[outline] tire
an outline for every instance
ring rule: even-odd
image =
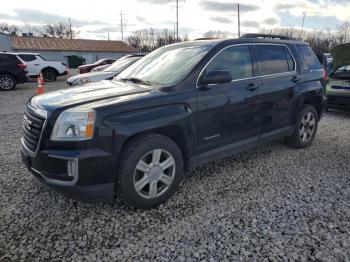
[[[292,136],[286,138],[286,143],[290,146],[294,148],[305,148],[311,145],[315,137],[317,131],[318,123],[318,114],[314,106],[310,105],[304,105],[299,115],[297,120],[296,127]]]
[[[15,88],[17,83],[15,78],[9,74],[1,74],[0,77],[0,89],[4,91],[8,91],[13,89]]]
[[[116,187],[117,194],[122,201],[127,205],[131,207],[145,209],[156,207],[170,198],[176,190],[183,176],[183,159],[181,151],[177,145],[170,139],[164,136],[152,134],[135,138],[125,146],[122,152],[119,164]]]
[[[57,73],[54,69],[48,68],[43,70],[42,71],[43,77],[45,82],[51,82],[56,81],[57,77]]]

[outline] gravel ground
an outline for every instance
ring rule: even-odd
[[[25,84],[10,92],[0,92],[0,261],[65,260],[108,261],[112,260],[125,261],[170,261],[228,261],[245,260],[288,261],[292,260],[311,261],[350,261],[350,113],[331,111],[321,121],[316,139],[312,147],[304,150],[292,150],[279,141],[203,166],[190,173],[172,199],[157,209],[142,211],[129,209],[117,203],[93,204],[82,203],[65,198],[42,185],[27,172],[21,163],[19,152],[22,117],[25,102],[34,91],[35,84]],[[65,86],[62,81],[47,85],[49,91]]]

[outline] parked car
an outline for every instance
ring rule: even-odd
[[[104,65],[93,68],[90,72],[97,72],[102,71],[111,65],[109,64],[105,65]]]
[[[68,68],[67,66],[64,62],[54,61],[45,60],[40,54],[36,53],[17,53],[17,54],[27,65],[28,73],[30,77],[37,77],[41,72],[43,75],[43,77],[45,81],[56,81],[57,77],[58,76],[67,75],[68,73]]]
[[[332,50],[333,60],[333,66],[332,71],[329,76],[329,80],[326,91],[328,99],[327,108],[331,109],[350,110],[350,44],[343,44],[337,46]]]
[[[104,65],[109,65],[115,62],[116,60],[117,59],[107,58],[105,59],[101,59],[92,64],[88,64],[79,66],[78,69],[79,74],[87,73],[91,71],[93,68]]]
[[[66,80],[67,84],[71,86],[75,86],[93,82],[97,82],[99,81],[112,79],[114,77],[124,70],[129,66],[141,58],[144,55],[135,54],[137,55],[128,55],[118,60],[111,65],[108,65],[108,67],[102,71],[98,72],[91,72],[83,74],[81,74],[73,76]]]
[[[11,90],[15,88],[17,83],[23,83],[27,81],[28,79],[26,68],[26,64],[15,54],[10,53],[0,52],[0,90],[4,90],[6,91]]]
[[[338,69],[329,77],[329,81],[327,85],[327,93],[328,99],[327,108],[331,109],[350,110],[350,65],[344,66]]]
[[[73,198],[100,201],[112,200],[116,194],[128,205],[138,208],[152,208],[166,201],[176,190],[185,172],[209,162],[265,142],[285,137],[288,144],[295,148],[304,148],[312,145],[325,104],[325,74],[316,56],[306,43],[297,41],[261,39],[232,39],[230,40],[196,41],[164,46],[147,55],[129,67],[112,80],[89,84],[86,88],[76,88],[49,93],[31,98],[26,107],[21,149],[23,161],[32,174],[45,184]]]

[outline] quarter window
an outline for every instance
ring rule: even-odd
[[[312,50],[309,45],[297,45],[296,47],[303,61],[305,69],[313,70],[316,69],[321,69],[321,65],[317,57]]]
[[[253,75],[252,65],[250,51],[248,46],[234,46],[225,49],[216,56],[211,62],[206,69],[206,73],[215,70],[225,70],[230,72],[233,80],[237,80],[252,77]]]
[[[287,72],[294,71],[289,69],[295,65],[289,63],[286,54],[282,46],[278,45],[256,45],[255,50],[259,71],[259,76],[268,75]]]

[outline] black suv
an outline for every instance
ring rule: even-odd
[[[22,160],[33,175],[49,186],[73,198],[104,201],[113,199],[116,194],[129,205],[138,208],[148,208],[156,206],[168,199],[175,191],[184,173],[198,166],[265,142],[284,137],[289,145],[296,148],[305,148],[313,142],[319,121],[325,105],[324,73],[316,56],[305,42],[286,40],[250,39],[195,41],[171,45],[160,48],[139,60],[112,80],[91,84],[84,87],[53,92],[31,98],[26,107],[24,118],[22,142]]]
[[[0,90],[4,90],[7,91],[15,88],[17,83],[22,83],[27,82],[28,78],[26,70],[26,65],[17,55],[9,53],[1,53],[0,51]]]

